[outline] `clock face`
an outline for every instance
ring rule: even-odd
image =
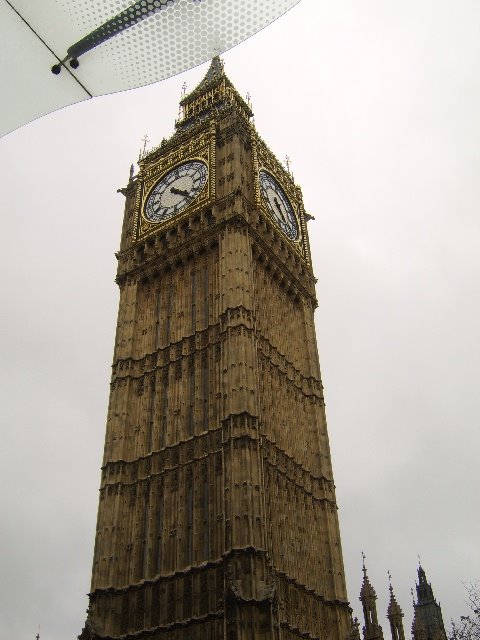
[[[208,175],[208,168],[204,162],[195,160],[184,163],[176,167],[162,177],[156,184],[148,196],[144,209],[144,215],[147,220],[158,223],[172,218],[188,206],[200,193],[206,184]]]
[[[285,193],[280,185],[275,178],[265,171],[259,171],[260,186],[260,190],[265,203],[269,212],[283,232],[291,239],[294,240],[298,237],[298,230],[296,218],[292,207]]]

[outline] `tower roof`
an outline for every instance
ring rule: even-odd
[[[217,56],[212,59],[209,69],[206,74],[199,84],[189,93],[183,97],[180,103],[183,112],[183,116],[177,123],[177,128],[181,128],[188,127],[190,123],[199,117],[202,118],[214,109],[227,105],[234,105],[237,111],[247,120],[253,116],[250,106],[240,95],[225,73],[223,61]]]
[[[207,91],[219,82],[223,78],[229,81],[224,71],[224,65],[222,60],[219,56],[215,56],[212,60],[209,68],[206,74],[202,80],[193,91],[188,94],[181,100],[180,104],[183,105],[189,102]]]
[[[371,598],[377,599],[375,590],[370,582],[368,577],[365,573],[362,585],[360,592],[360,599]]]

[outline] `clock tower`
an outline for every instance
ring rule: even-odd
[[[349,632],[350,623],[322,387],[314,327],[315,289],[301,190],[263,142],[252,123],[252,111],[225,75],[221,60],[215,57],[203,81],[181,101],[182,114],[172,137],[139,159],[139,172],[123,191],[126,201],[117,272],[120,297],[105,444],[88,619],[81,638],[131,638],[159,640],[293,640],[298,638],[343,640]]]

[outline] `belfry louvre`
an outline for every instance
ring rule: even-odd
[[[216,57],[199,86],[181,100],[182,113],[172,136],[140,159],[138,172],[123,190],[126,200],[117,274],[120,296],[88,617],[81,639],[146,638],[157,640],[245,640],[344,639],[349,633],[350,621],[314,324],[315,290],[301,190],[263,142],[253,125],[250,105],[243,100],[225,74],[222,62]]]

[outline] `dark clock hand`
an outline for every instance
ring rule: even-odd
[[[189,197],[189,192],[184,190],[178,189],[174,187],[171,187],[170,189],[171,193],[175,194],[176,195],[181,195],[185,197]]]
[[[280,204],[276,196],[274,196],[274,200],[275,204],[284,223],[287,224],[287,219],[286,221],[285,216]]]

